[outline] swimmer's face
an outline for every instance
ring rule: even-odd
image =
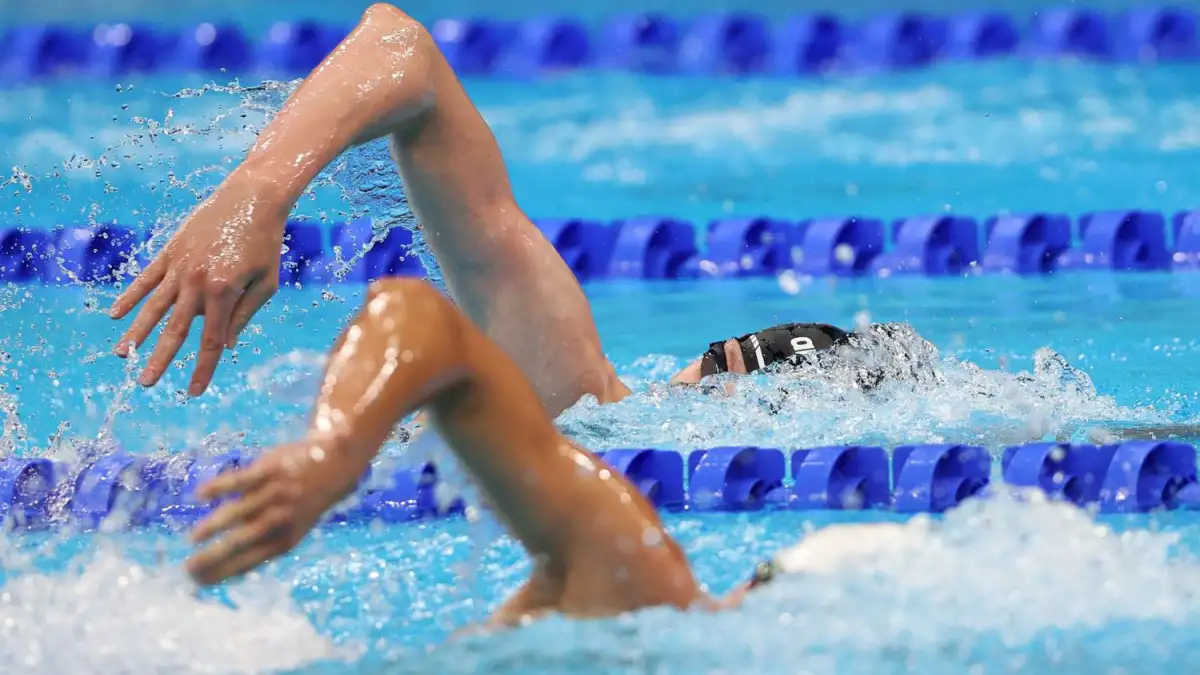
[[[744,360],[741,348],[737,340],[729,339],[723,345],[728,369],[727,372],[731,373],[744,374],[748,372]],[[672,377],[670,381],[673,384],[696,384],[703,379],[701,372],[702,358],[698,358]]]

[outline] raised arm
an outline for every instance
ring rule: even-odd
[[[112,316],[122,318],[148,294],[154,292],[116,348],[119,355],[142,343],[171,307],[175,308],[139,381],[152,386],[176,355],[197,313],[206,317],[190,394],[203,393],[224,350],[277,289],[280,248],[286,216],[314,177],[348,147],[388,136],[411,205],[440,264],[452,296],[474,322],[512,356],[530,378],[543,404],[554,416],[587,393],[609,401],[628,393],[603,355],[587,301],[570,270],[515,203],[504,163],[494,138],[425,28],[396,8],[378,3],[367,10],[358,26],[297,89],[261,135],[245,159],[183,225],[161,254],[113,305]]]
[[[275,449],[243,471],[225,474],[203,488],[203,497],[237,494],[240,498],[219,508],[193,532],[195,540],[204,541],[223,531],[227,536],[190,560],[190,571],[200,582],[213,583],[242,573],[296,546],[326,510],[350,493],[396,422],[413,410],[424,406],[445,440],[535,562],[533,580],[501,610],[500,621],[543,610],[556,610],[577,615],[602,615],[655,604],[689,605],[699,594],[684,555],[664,531],[652,506],[619,474],[559,434],[516,364],[434,289],[422,281],[391,280],[373,285],[367,302],[332,351],[305,440]]]

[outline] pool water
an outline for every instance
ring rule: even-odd
[[[0,551],[0,666],[25,673],[328,672],[843,673],[1174,672],[1195,668],[1200,611],[1200,521],[1186,513],[1101,520],[1023,495],[1002,495],[949,514],[929,550],[832,577],[780,584],[735,613],[714,616],[653,610],[609,621],[582,623],[551,619],[505,636],[444,641],[516,588],[529,568],[519,549],[488,519],[380,527],[330,527],[260,574],[218,592],[195,594],[177,566],[188,549],[182,536],[165,532],[13,536]],[[892,217],[945,211],[983,217],[1007,210],[1077,213],[1107,208],[1185,209],[1200,202],[1192,177],[1200,141],[1194,67],[1138,68],[1015,61],[830,81],[661,79],[586,73],[537,83],[467,82],[505,152],[520,201],[531,215],[612,218],[661,213],[701,222],[728,214],[798,217],[840,214]],[[559,420],[564,430],[596,449],[625,446],[687,449],[733,443],[792,448],[844,443],[969,442],[995,447],[1042,438],[1086,439],[1093,427],[1196,421],[1200,275],[1100,273],[1041,278],[836,280],[781,279],[657,284],[596,284],[587,288],[606,349],[637,394],[604,409],[585,401]],[[148,392],[132,384],[133,367],[108,354],[122,327],[104,314],[115,288],[11,286],[0,291],[0,358],[6,451],[70,458],[78,441],[109,437],[135,453],[285,441],[304,417],[323,353],[362,298],[358,285],[286,290],[259,316],[245,345],[227,358],[209,395],[192,401],[184,395],[191,359]],[[5,92],[0,117],[13,177],[0,196],[0,208],[12,224],[100,223],[169,229],[239,159],[288,86],[256,88],[177,77],[104,83],[69,81]],[[897,385],[866,397],[837,380],[812,384],[783,400],[777,382],[752,378],[729,398],[663,392],[657,385],[711,341],[777,322],[807,320],[854,326],[867,321],[907,321],[938,350],[924,356],[939,378],[920,390]],[[889,519],[885,514],[757,513],[666,517],[706,584],[721,593],[746,577],[755,562],[812,527],[836,521]],[[354,172],[378,147],[360,150],[328,170],[296,215],[321,222],[395,213],[400,200],[357,192]],[[390,447],[393,459],[441,451]],[[1062,368],[1051,350],[1084,373]]]

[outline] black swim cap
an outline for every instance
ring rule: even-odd
[[[845,341],[849,333],[831,325],[812,323],[794,323],[775,326],[736,338],[741,349],[747,372],[753,372],[797,355],[825,350]],[[729,371],[724,348],[724,341],[712,342],[702,358],[701,377]]]

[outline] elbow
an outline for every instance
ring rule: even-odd
[[[374,326],[374,333],[390,335],[399,340],[396,344],[412,352],[414,360],[406,362],[426,373],[419,398],[425,399],[469,378],[472,372],[470,352],[466,349],[473,326],[443,293],[425,280],[413,278],[388,278],[373,282],[368,289],[366,301],[356,322],[363,326]]]
[[[396,302],[415,307],[426,314],[441,304],[448,302],[444,296],[434,286],[424,279],[409,277],[385,277],[371,282],[368,287],[366,296],[368,307],[377,302],[391,303]]]
[[[393,24],[402,24],[419,25],[419,23],[396,6],[388,3],[377,2],[369,6],[364,12],[360,21],[360,26],[370,23],[386,22]]]
[[[362,42],[370,45],[371,56],[363,60],[370,60],[372,65],[381,65],[391,71],[395,82],[400,83],[407,96],[416,98],[409,102],[429,104],[432,100],[433,73],[440,54],[432,37],[421,23],[393,5],[382,3],[375,3],[366,9],[356,27],[346,42]]]
[[[409,59],[425,57],[434,45],[432,37],[421,23],[393,5],[382,3],[375,3],[365,10],[355,31],[395,56]]]
[[[462,333],[462,315],[442,292],[425,280],[417,278],[391,277],[373,281],[368,288],[364,312],[390,316],[396,321],[408,324],[418,324],[431,334],[443,336],[444,340],[456,340]]]

